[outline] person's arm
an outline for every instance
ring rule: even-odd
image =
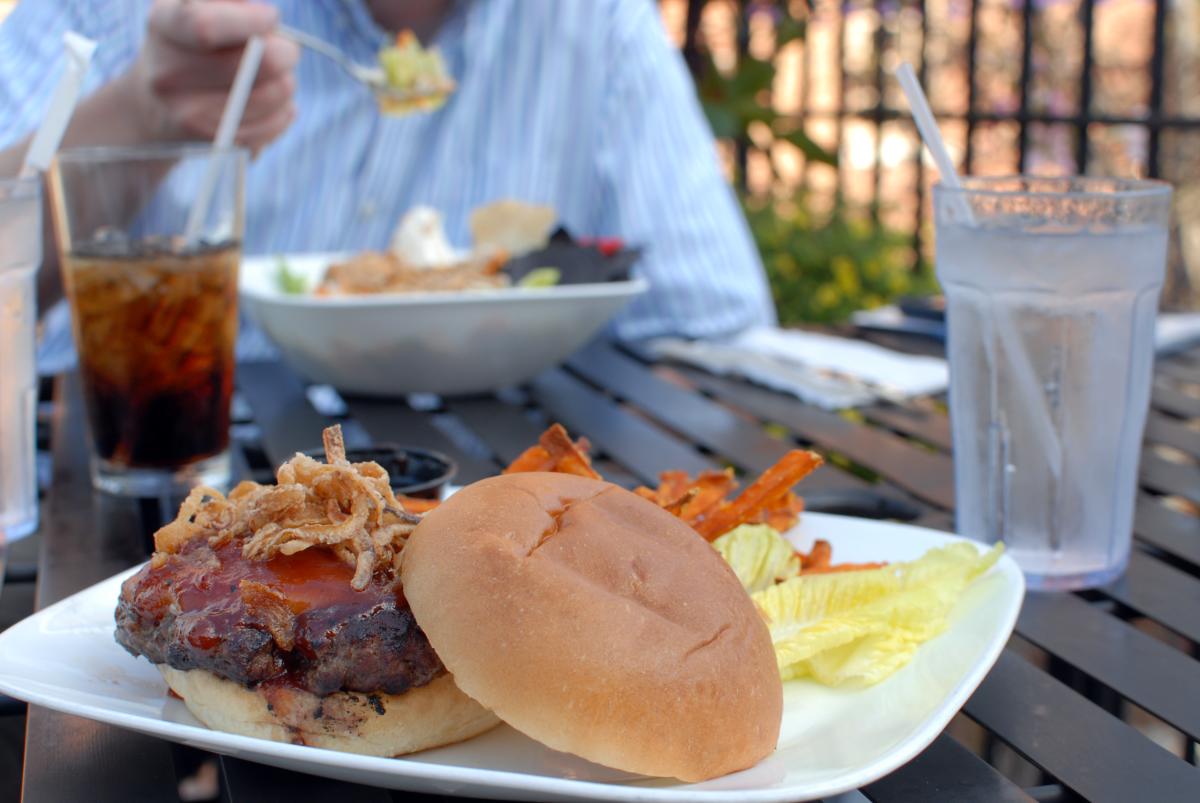
[[[601,224],[608,232],[646,249],[638,268],[651,284],[651,291],[632,305],[617,323],[617,335],[629,339],[665,334],[701,337],[724,335],[752,325],[775,323],[774,309],[759,257],[738,204],[719,167],[715,145],[682,58],[666,37],[656,5],[646,0],[615,2],[610,47],[611,77],[598,159],[606,186]]]
[[[278,10],[265,4],[228,0],[185,3],[180,0],[157,0],[150,9],[144,32],[126,28],[140,25],[140,19],[132,14],[124,20],[125,28],[112,24],[97,26],[88,3],[64,3],[59,0],[24,0],[0,29],[0,65],[12,65],[0,93],[17,113],[0,130],[0,142],[12,142],[14,127],[35,128],[49,98],[44,76],[57,73],[62,31],[73,29],[99,39],[94,65],[102,85],[78,105],[61,146],[122,145],[184,140],[208,140],[213,136],[246,40],[255,35],[267,36],[263,59],[237,137],[238,143],[257,151],[282,133],[293,118],[294,67],[300,55],[294,43],[270,34],[278,22]],[[44,226],[47,235],[39,293],[43,303],[61,293],[51,226]],[[32,136],[29,132],[0,153],[0,175],[16,174]],[[31,55],[40,55],[44,63],[28,63]],[[47,97],[34,97],[40,89]]]

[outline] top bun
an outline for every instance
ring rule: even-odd
[[[719,554],[686,524],[653,503],[609,483],[558,473],[518,473],[486,479],[463,489],[424,517],[405,547],[402,572],[404,588],[415,617],[459,687],[517,729],[548,746],[609,766],[642,774],[699,781],[749,767],[775,750],[782,716],[782,687],[769,634],[750,598]]]

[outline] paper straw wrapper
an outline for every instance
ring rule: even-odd
[[[77,103],[97,42],[69,30],[63,37],[66,59],[65,70],[57,85],[48,110],[28,149],[18,177],[29,178],[48,169],[59,146]]]

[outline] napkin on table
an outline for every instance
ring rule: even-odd
[[[661,337],[647,346],[656,356],[670,358],[702,368],[716,374],[736,376],[798,397],[804,402],[828,409],[840,409],[872,403],[881,399],[899,400],[944,391],[949,383],[945,359],[904,354],[870,343],[823,334],[770,327],[756,327],[724,340],[692,341]]]

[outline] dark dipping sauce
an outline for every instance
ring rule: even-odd
[[[353,569],[328,550],[317,546],[291,556],[278,556],[262,562],[243,559],[240,542],[234,540],[213,550],[204,538],[194,538],[160,568],[146,566],[123,584],[116,614],[116,640],[130,652],[181,670],[202,669],[249,687],[262,683],[286,684],[320,695],[341,691],[399,693],[427,683],[445,670],[414,619],[398,580],[377,575],[363,592],[351,588]]]

